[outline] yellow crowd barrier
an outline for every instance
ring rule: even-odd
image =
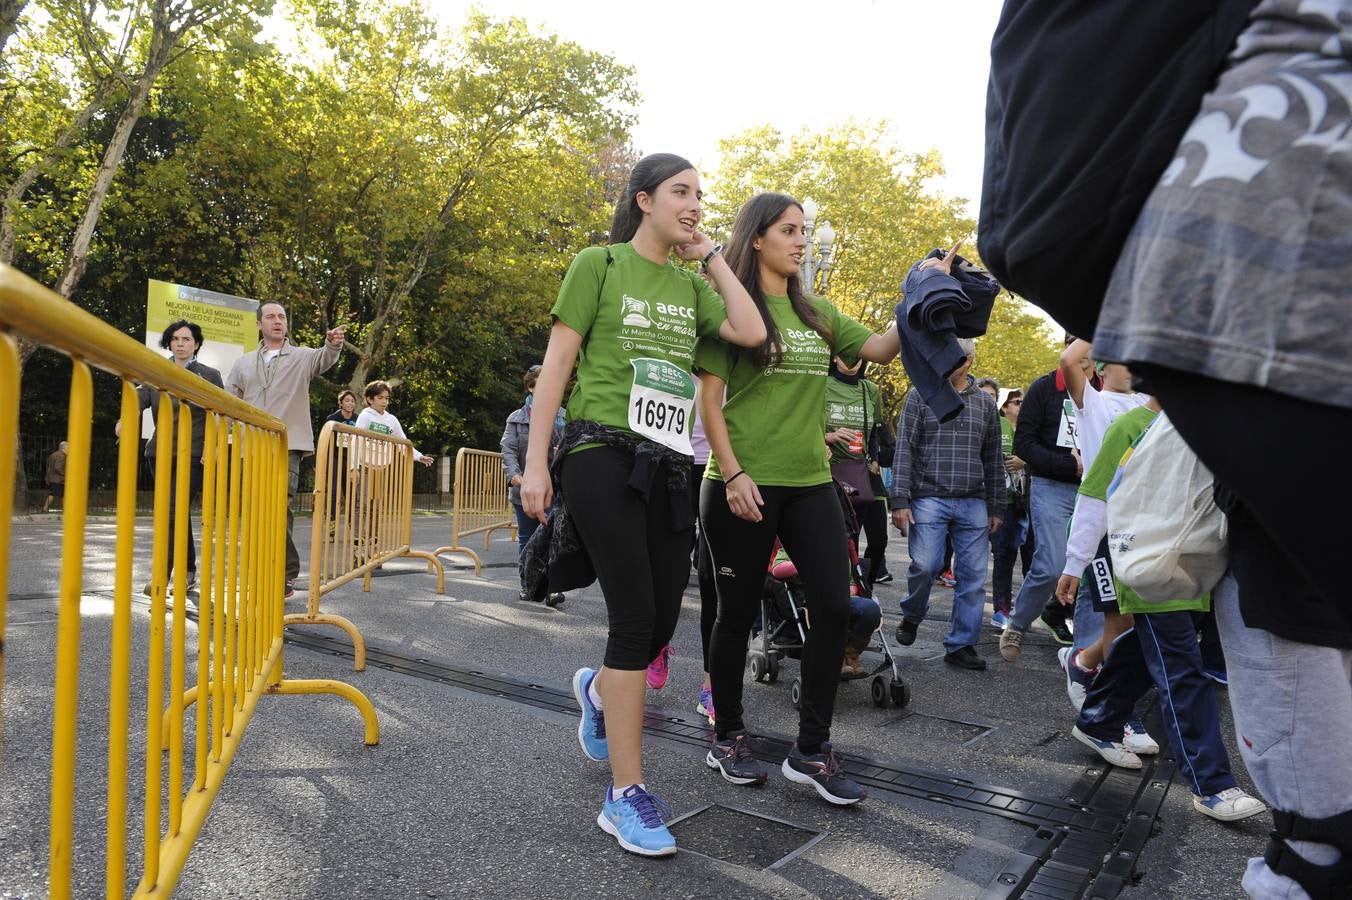
[[[175,503],[178,523],[187,523],[191,485],[191,415],[180,414],[176,440],[157,440],[146,700],[141,874],[134,895],[141,898],[170,895],[263,694],[334,694],[353,702],[363,718],[365,744],[379,743],[378,719],[370,701],[353,686],[330,680],[287,680],[283,674],[284,535],[287,497],[287,443],[285,425],[178,367],[9,267],[0,266],[0,571],[0,686],[3,690],[3,646],[10,550],[10,516],[20,395],[17,335],[70,356],[72,366],[54,682],[48,894],[57,900],[71,897],[76,775],[82,775],[82,812],[99,815],[84,786],[99,770],[76,755],[84,552],[93,400],[91,365],[116,375],[122,381],[120,418],[123,435],[138,434],[140,414],[133,381],[160,389],[156,426],[162,436],[175,434],[170,396],[205,409],[199,601],[195,644],[196,684],[187,687],[188,662],[186,558],[188,528],[179,526],[169,547],[169,503]],[[130,788],[129,737],[142,726],[131,715],[132,578],[139,441],[121,441],[117,478],[115,579],[108,687],[105,890],[107,898],[126,896]],[[191,723],[184,708],[200,695],[210,702],[198,703]],[[173,607],[166,636],[167,593],[172,589]],[[163,732],[169,737],[167,766],[161,754]],[[174,584],[166,584],[172,554]],[[185,729],[193,744],[185,749]]]
[[[320,596],[360,577],[367,592],[371,590],[371,572],[385,562],[402,556],[427,559],[429,572],[437,574],[437,593],[444,593],[444,568],[433,553],[411,549],[413,476],[413,445],[407,440],[328,421],[319,434],[317,448],[307,612],[285,616],[285,624],[330,624],[347,632],[353,641],[355,669],[364,670],[366,655],[364,639],[354,624],[345,617],[320,612]]]
[[[483,547],[487,550],[492,533],[497,530],[508,529],[515,540],[517,528],[514,511],[508,499],[508,489],[501,453],[467,448],[461,448],[457,453],[455,466],[451,544],[432,551],[438,556],[444,553],[459,553],[472,558],[476,575],[482,574],[482,561],[479,554],[461,544],[463,538],[480,533],[484,534]]]

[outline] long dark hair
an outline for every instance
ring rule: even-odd
[[[756,305],[766,327],[767,338],[757,347],[739,351],[750,354],[756,366],[761,368],[782,362],[784,350],[778,330],[770,313],[759,280],[758,252],[754,246],[755,240],[764,236],[768,230],[790,206],[802,207],[792,196],[780,193],[760,193],[750,200],[738,211],[732,234],[723,251],[725,259]],[[787,292],[792,308],[801,320],[825,339],[828,345],[833,345],[833,336],[816,307],[809,301],[803,291],[799,277],[796,273],[787,279]]]
[[[643,219],[643,213],[637,204],[636,197],[638,193],[653,194],[661,183],[681,172],[695,168],[691,162],[675,154],[658,153],[645,156],[634,166],[625,189],[617,204],[610,229],[609,242],[615,244],[630,241],[636,233]]]

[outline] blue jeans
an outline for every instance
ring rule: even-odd
[[[1068,528],[1079,486],[1033,475],[1030,488],[1030,519],[1034,532],[1035,548],[1031,566],[1015,601],[1011,627],[1025,633],[1042,611],[1048,599],[1054,595],[1056,585],[1064,567]],[[1082,578],[1074,609],[1075,648],[1080,649],[1097,641],[1102,633],[1102,615],[1092,610],[1087,581]]]
[[[979,642],[984,611],[989,537],[988,511],[984,500],[976,498],[916,498],[911,503],[912,521],[908,535],[908,549],[911,561],[908,571],[908,595],[901,603],[902,618],[915,623],[922,621],[927,613],[933,580],[943,571],[946,538],[951,537],[953,548],[953,571],[957,582],[949,632],[944,639],[945,650],[950,653]]]
[[[539,521],[526,514],[522,505],[514,504],[518,528],[518,542],[519,546],[518,557],[524,550],[525,546],[540,524]]]
[[[881,621],[881,609],[878,603],[872,598],[857,596],[850,597],[848,637],[861,644],[868,641],[879,626]]]

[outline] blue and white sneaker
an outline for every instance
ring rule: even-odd
[[[1077,726],[1072,727],[1071,736],[1075,739],[1093,750],[1103,759],[1111,765],[1129,769],[1142,769],[1142,763],[1139,757],[1134,753],[1126,749],[1121,742],[1117,742],[1098,739],[1081,731]]]
[[[1154,755],[1160,753],[1160,747],[1153,737],[1149,735],[1143,723],[1139,720],[1129,720],[1124,727],[1124,735],[1122,743],[1124,748],[1138,755]]]
[[[1091,672],[1087,672],[1078,665],[1076,659],[1079,652],[1070,646],[1058,649],[1058,660],[1067,677],[1067,692],[1069,700],[1077,712],[1081,711],[1087,696],[1087,692],[1098,672],[1097,668]]]
[[[1193,805],[1196,810],[1219,821],[1236,821],[1265,812],[1267,808],[1265,804],[1248,794],[1238,787],[1234,787],[1209,796],[1193,796]]]
[[[1009,614],[1002,610],[997,610],[990,619],[990,626],[998,630],[1003,630],[1009,624],[1010,620]]]
[[[608,748],[603,711],[595,706],[590,698],[589,689],[597,674],[594,669],[583,667],[576,671],[573,680],[574,694],[581,711],[578,733],[579,742],[585,755],[596,762],[608,759]]]
[[[1203,669],[1204,676],[1216,684],[1220,686],[1228,687],[1228,675],[1225,670]]]
[[[607,790],[607,797],[597,821],[602,829],[615,837],[622,848],[632,853],[647,856],[666,856],[675,854],[677,849],[674,837],[665,825],[665,820],[672,815],[671,807],[659,797],[638,785],[631,785],[618,797],[613,797],[613,787]]]

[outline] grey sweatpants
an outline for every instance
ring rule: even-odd
[[[1352,808],[1352,651],[1287,641],[1265,630],[1248,628],[1240,615],[1236,580],[1228,572],[1213,593],[1213,603],[1227,663],[1229,694],[1243,760],[1264,799],[1275,809],[1315,819],[1327,818]],[[1293,880],[1274,874],[1260,857],[1251,860],[1242,885],[1252,897],[1297,900],[1308,896]],[[1290,841],[1292,848],[1314,864],[1327,865],[1338,860],[1340,854],[1332,845]]]

